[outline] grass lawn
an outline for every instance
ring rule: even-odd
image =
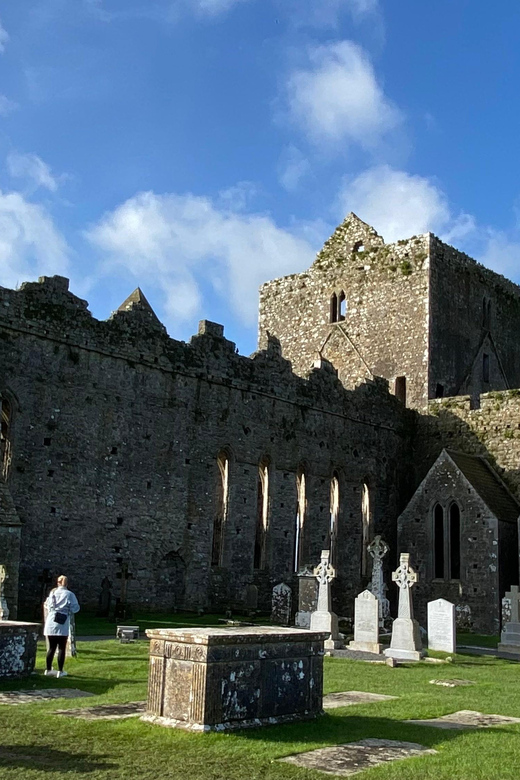
[[[51,715],[57,709],[146,699],[148,642],[125,645],[109,640],[81,642],[77,659],[67,659],[68,678],[60,679],[32,676],[28,680],[1,684],[0,689],[75,687],[95,693],[96,697],[16,706],[0,705],[0,779],[5,780],[52,780],[56,778],[89,778],[93,780],[161,780],[165,779],[194,780],[325,780],[327,775],[276,762],[276,758],[311,749],[371,737],[395,739],[417,742],[440,751],[436,754],[380,766],[355,776],[363,780],[415,778],[430,780],[517,780],[520,772],[520,724],[476,731],[449,731],[403,724],[404,719],[434,717],[464,708],[520,717],[520,665],[494,658],[457,655],[452,664],[424,664],[393,668],[340,659],[325,658],[325,691],[359,690],[398,695],[399,699],[376,704],[359,705],[332,711],[314,721],[245,731],[231,734],[191,734],[148,724],[137,720],[88,722]],[[433,677],[465,678],[477,683],[472,687],[448,689],[428,684]],[[40,647],[37,668],[43,668],[43,646]]]

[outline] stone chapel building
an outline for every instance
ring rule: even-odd
[[[94,606],[104,577],[116,585],[128,571],[128,597],[133,605],[157,609],[240,608],[251,585],[258,588],[259,608],[268,609],[272,587],[283,580],[297,589],[297,571],[318,561],[321,549],[329,547],[337,575],[334,595],[336,612],[351,615],[354,597],[367,584],[371,570],[365,547],[377,532],[390,544],[389,571],[402,551],[409,551],[422,577],[416,589],[420,620],[427,598],[442,596],[454,600],[468,627],[491,633],[498,629],[500,596],[518,580],[518,500],[520,496],[520,297],[520,288],[427,233],[390,244],[352,213],[327,242],[308,271],[266,283],[260,290],[259,350],[250,357],[239,356],[220,325],[203,320],[189,344],[171,339],[138,288],[106,322],[96,320],[62,277],[43,277],[16,290],[0,289],[0,389],[1,399],[0,562],[8,566],[7,597],[12,608],[34,609],[49,575],[67,571],[82,602]]]

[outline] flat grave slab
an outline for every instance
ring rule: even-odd
[[[344,707],[359,704],[378,702],[399,698],[395,696],[358,691],[347,691],[345,692],[337,692],[328,694],[323,697],[323,709],[331,709],[339,707]]]
[[[476,684],[472,681],[463,679],[433,679],[428,682],[434,685],[451,688],[465,686],[470,686]]]
[[[369,738],[355,742],[324,748],[285,757],[278,760],[298,766],[323,772],[329,774],[343,776],[350,776],[383,763],[436,753],[435,749],[429,749],[419,744],[407,742],[382,739]]]
[[[59,698],[70,699],[89,697],[94,696],[95,694],[72,688],[50,689],[37,689],[14,691],[6,691],[0,692],[0,705],[17,705],[42,702]]]
[[[63,716],[87,720],[115,720],[141,716],[146,711],[146,701],[141,701],[122,704],[100,705],[92,707],[73,708],[62,710],[55,710],[52,714]]]
[[[415,725],[429,726],[437,728],[450,729],[461,729],[484,728],[503,725],[507,725],[520,723],[520,718],[505,716],[494,714],[485,714],[477,711],[463,710],[437,718],[421,720],[408,720],[403,722]]]

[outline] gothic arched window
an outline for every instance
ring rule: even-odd
[[[304,470],[299,469],[296,482],[297,492],[297,505],[294,552],[294,565],[293,570],[297,572],[303,563],[304,549],[305,522],[306,514],[306,482]]]
[[[339,480],[337,472],[334,472],[331,482],[330,489],[330,514],[329,537],[330,563],[335,566],[335,559],[336,561],[339,514],[340,503],[339,486]]]
[[[6,481],[11,463],[11,435],[12,413],[12,406],[8,399],[4,396],[0,397],[1,410],[0,423],[0,463],[2,476]]]
[[[269,465],[267,459],[262,459],[259,465],[258,475],[257,496],[257,512],[254,555],[254,569],[265,569],[266,555],[266,543],[269,519]]]
[[[212,553],[211,566],[221,566],[223,553],[225,526],[227,518],[228,504],[229,476],[229,456],[224,452],[219,454],[217,461],[219,474],[218,475],[216,505],[216,510],[213,525]]]

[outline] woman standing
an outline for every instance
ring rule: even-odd
[[[46,658],[46,666],[45,675],[52,675],[52,665],[56,649],[58,649],[58,668],[57,677],[67,676],[67,672],[63,671],[71,616],[79,611],[80,607],[75,595],[67,589],[68,579],[63,575],[57,578],[57,586],[49,595],[45,603],[46,615],[44,633],[48,641],[48,650]]]

